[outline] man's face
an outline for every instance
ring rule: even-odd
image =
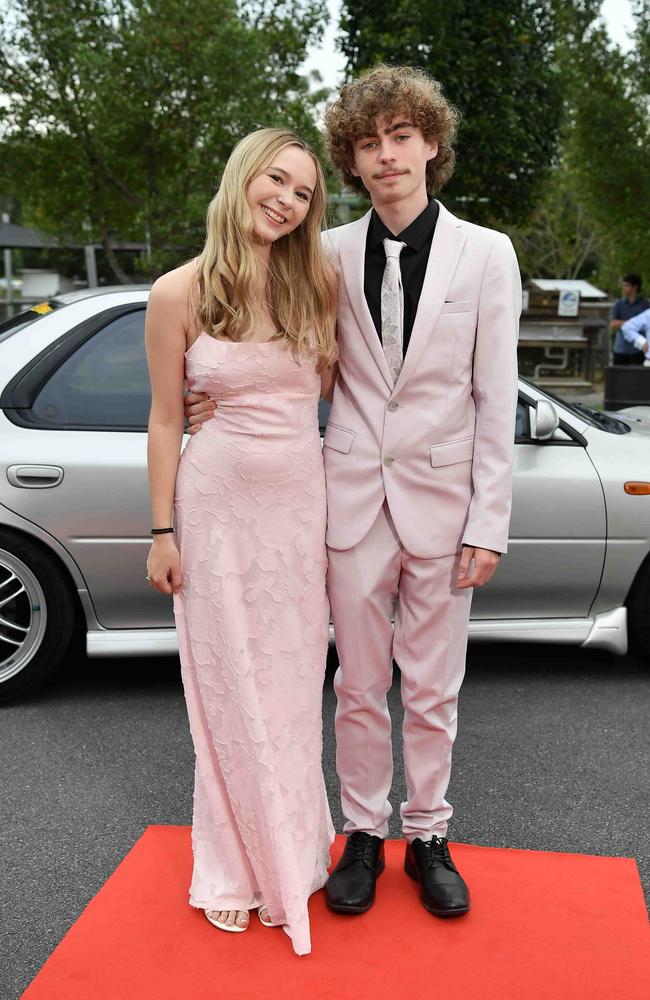
[[[636,296],[638,291],[635,285],[634,285],[629,282],[623,281],[622,286],[623,295],[629,299],[634,299]]]
[[[426,189],[426,164],[437,155],[438,143],[426,141],[420,129],[414,126],[408,115],[401,114],[391,117],[377,116],[374,132],[357,138],[353,143],[354,161],[351,166],[351,173],[361,179],[375,205],[387,204],[405,199]]]

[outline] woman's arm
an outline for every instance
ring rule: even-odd
[[[331,403],[338,372],[338,365],[335,361],[335,363],[321,370],[321,398]]]
[[[151,290],[145,321],[145,340],[152,392],[152,402],[149,421],[148,444],[148,468],[152,513],[152,526],[156,528],[171,527],[175,484],[183,431],[184,354],[186,347],[187,313],[187,298],[184,280],[176,271],[159,278]],[[148,575],[154,587],[163,593],[177,592],[181,584],[180,557],[172,534],[155,535],[147,564]]]

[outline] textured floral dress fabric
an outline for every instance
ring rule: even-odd
[[[193,390],[207,393],[218,402],[216,414],[190,439],[181,456],[176,484],[175,525],[181,554],[182,586],[174,601],[183,680],[196,756],[193,828],[194,869],[190,890],[190,905],[207,910],[251,909],[266,903],[272,922],[284,925],[297,955],[311,951],[307,898],[325,883],[333,832],[322,771],[322,695],[330,614],[326,597],[325,486],[317,414],[320,380],[312,360],[298,357],[282,340],[263,343],[220,341],[202,332],[186,354],[186,379]]]

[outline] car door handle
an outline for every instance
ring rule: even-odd
[[[9,483],[14,487],[21,488],[42,489],[55,487],[63,481],[64,471],[61,467],[34,465],[12,465],[7,468],[6,472]]]

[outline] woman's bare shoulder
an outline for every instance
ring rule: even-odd
[[[157,301],[163,301],[169,303],[187,304],[189,294],[197,278],[197,267],[195,259],[184,264],[160,276],[152,285],[150,297]]]

